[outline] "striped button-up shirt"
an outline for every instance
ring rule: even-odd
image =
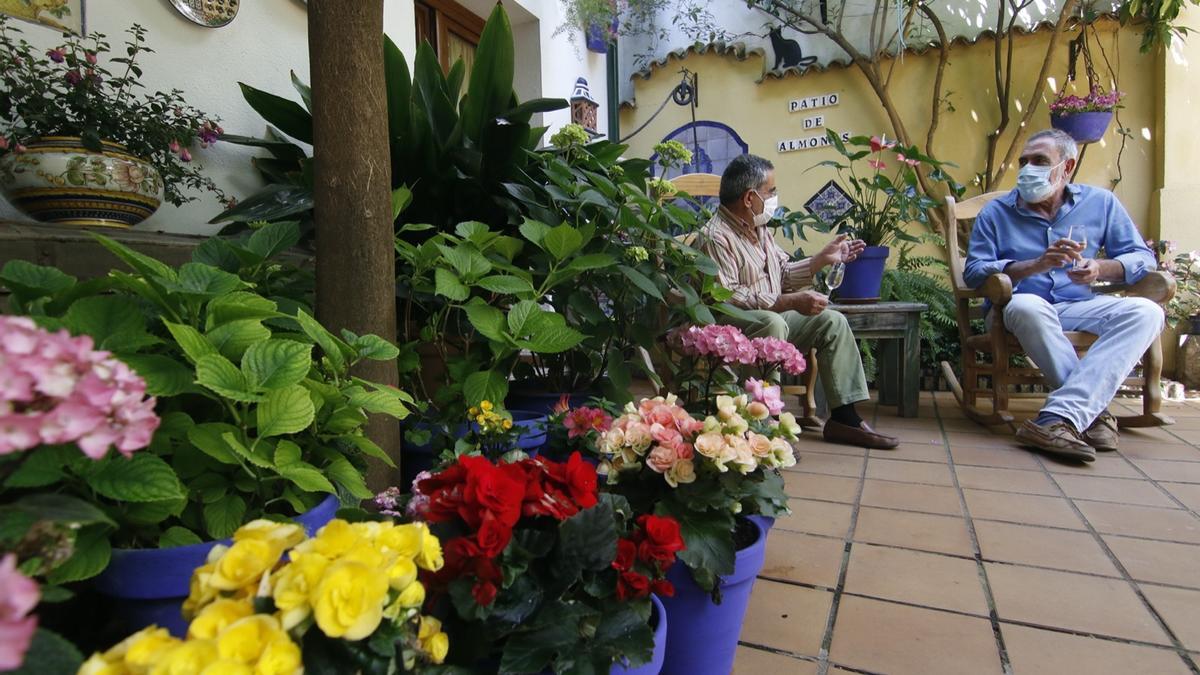
[[[744,222],[721,206],[717,213],[702,229],[697,243],[699,250],[714,260],[719,268],[718,282],[734,293],[731,303],[744,309],[770,309],[782,294],[812,286],[811,259],[792,261],[775,241],[770,230],[765,225],[757,228]]]

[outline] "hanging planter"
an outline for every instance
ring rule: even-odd
[[[1052,113],[1050,118],[1052,127],[1066,132],[1078,143],[1092,143],[1100,140],[1106,132],[1114,115],[1113,111],[1099,111],[1068,113]]]
[[[599,23],[590,23],[585,30],[586,44],[588,50],[597,53],[607,53],[609,44],[615,42],[619,26],[619,22],[618,18],[614,17],[609,27],[605,27]]]

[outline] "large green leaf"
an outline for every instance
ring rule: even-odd
[[[440,267],[435,270],[435,285],[436,293],[456,302],[465,301],[469,295],[470,291],[453,271]]]
[[[530,282],[520,277],[509,275],[493,275],[484,277],[477,282],[479,286],[494,293],[514,295],[525,294],[532,294],[535,290]]]
[[[178,279],[176,273],[171,267],[152,257],[139,253],[128,247],[100,234],[89,233],[96,241],[136,271],[160,281],[174,281]]]
[[[47,486],[60,480],[64,475],[64,467],[72,460],[79,456],[78,449],[68,446],[45,446],[28,451],[15,471],[6,478],[4,485],[11,488],[30,488]]]
[[[133,355],[122,357],[122,360],[141,376],[146,381],[146,394],[153,396],[175,396],[190,389],[194,380],[193,371],[178,360],[162,355],[151,354],[147,355]]]
[[[382,361],[388,361],[396,359],[400,354],[400,349],[389,341],[379,336],[372,334],[356,336],[350,341],[351,346],[357,353],[360,358]]]
[[[504,374],[497,371],[488,370],[474,373],[467,377],[463,385],[463,392],[467,405],[476,405],[485,400],[496,403],[502,402],[506,398],[509,388],[508,381]]]
[[[302,462],[279,468],[279,473],[302,490],[310,492],[336,493],[336,489],[330,481],[315,466]]]
[[[281,318],[287,315],[277,311],[277,303],[252,292],[238,291],[210,300],[207,306],[206,329],[210,330],[218,326],[237,320],[262,320],[274,318]]]
[[[259,319],[243,319],[228,322],[215,327],[206,333],[206,337],[219,352],[227,358],[233,361],[239,361],[247,349],[255,343],[269,339],[271,335],[271,330],[264,326]]]
[[[515,50],[511,26],[507,14],[501,5],[497,5],[492,11],[481,35],[476,51],[462,116],[465,135],[469,138],[477,141],[481,139],[485,126],[509,109],[513,96],[513,84],[515,72]]]
[[[558,260],[563,260],[579,249],[583,242],[583,238],[580,232],[568,224],[563,224],[550,229],[544,236],[542,244],[545,249]]]
[[[263,468],[274,468],[273,459],[269,442],[254,442],[251,447],[246,447],[235,432],[229,432],[222,435],[223,439],[228,447],[232,448],[237,455],[254,465]]]
[[[237,428],[231,425],[223,423],[204,423],[196,425],[188,430],[187,437],[190,442],[206,454],[221,463],[235,465],[239,463],[238,454],[224,439],[224,435],[230,433],[235,434],[239,432]]]
[[[217,350],[207,338],[194,328],[185,324],[176,324],[164,319],[163,322],[179,346],[193,363],[197,363],[205,356],[217,354]]]
[[[529,334],[531,328],[536,319],[532,319],[543,311],[534,301],[524,300],[517,303],[510,308],[507,319],[509,331],[514,337],[523,337]]]
[[[490,340],[501,342],[505,339],[504,330],[506,326],[503,312],[499,309],[486,304],[482,299],[476,298],[464,307],[468,319],[478,332]]]
[[[324,474],[340,485],[353,496],[358,499],[369,499],[374,496],[373,492],[366,487],[365,476],[344,457],[336,455],[324,468]]]
[[[7,262],[0,272],[0,282],[10,290],[30,295],[48,296],[63,292],[72,287],[76,282],[76,278],[68,275],[53,267],[37,265],[24,260],[15,259]]]
[[[661,301],[663,300],[660,290],[651,279],[639,271],[626,265],[618,265],[618,269],[636,286],[641,290],[651,296]]]
[[[353,436],[344,437],[345,440],[353,445],[361,452],[365,455],[369,456],[384,462],[388,467],[395,467],[394,460],[376,444],[364,436]]]
[[[248,284],[235,275],[212,266],[194,262],[189,262],[181,266],[179,272],[179,279],[177,283],[165,285],[168,289],[180,292],[186,295],[207,298],[219,296],[238,290],[246,288]]]
[[[307,389],[297,384],[270,391],[258,406],[257,411],[258,433],[260,437],[267,437],[300,432],[309,426],[314,420],[315,410]]]
[[[6,506],[14,511],[27,513],[41,520],[78,526],[96,524],[116,525],[108,515],[91,503],[70,495],[51,493],[24,495]]]
[[[158,543],[158,548],[169,548],[202,543],[201,538],[192,531],[187,528],[180,526],[173,526],[165,530],[159,538]]]
[[[207,533],[213,539],[224,539],[229,537],[243,524],[246,510],[246,502],[240,495],[230,495],[225,498],[205,505],[203,511],[203,516]]]
[[[174,470],[162,459],[147,452],[138,452],[128,459],[120,456],[111,456],[96,463],[97,467],[86,475],[86,482],[96,493],[114,500],[126,502],[149,502],[183,498],[186,494]]]
[[[247,103],[266,120],[288,135],[302,142],[311,144],[313,140],[312,115],[294,101],[263,91],[239,82],[243,96]]]
[[[349,351],[349,347],[326,329],[314,318],[302,310],[298,310],[295,318],[305,334],[320,346],[326,357],[336,370],[340,370],[345,362],[345,353]]]
[[[245,244],[245,248],[263,260],[271,259],[300,242],[301,234],[298,222],[294,221],[280,221],[270,223],[254,231]]]
[[[618,534],[611,504],[602,502],[595,506],[581,511],[560,524],[560,538],[555,567],[558,573],[567,575],[567,579],[573,579],[583,570],[599,571],[609,567],[616,556]]]
[[[231,273],[237,273],[241,267],[242,263],[236,252],[228,242],[220,238],[214,237],[204,241],[192,251],[192,261],[209,265]]]
[[[482,255],[476,251],[462,246],[454,247],[438,244],[437,248],[441,251],[446,261],[450,263],[459,276],[469,280],[476,279],[492,270],[492,264]]]
[[[733,541],[734,517],[728,510],[716,509],[697,511],[681,504],[673,499],[659,500],[655,509],[657,514],[673,516],[679,523],[686,549],[679,553],[679,557],[691,570],[701,570],[716,578],[734,572],[735,552]],[[710,585],[705,591],[713,590]]]
[[[201,358],[196,365],[197,382],[220,396],[242,402],[253,402],[261,400],[261,396],[252,392],[249,384],[244,374],[229,360],[218,354],[210,354]]]
[[[384,35],[384,60],[389,128],[389,139],[403,139],[409,128],[409,111],[411,96],[411,77],[405,57],[399,48],[389,37]]]
[[[529,335],[528,340],[519,340],[518,344],[524,348],[541,353],[559,353],[574,347],[587,338],[584,334],[566,325],[565,318],[559,314],[550,312],[540,311],[531,316],[526,324],[526,331]]]
[[[552,98],[534,98],[526,101],[517,106],[506,111],[500,115],[501,118],[514,123],[528,123],[533,114],[551,112],[567,108],[570,104],[566,99]]]
[[[251,345],[246,351],[241,362],[241,369],[250,387],[267,390],[276,389],[300,383],[310,370],[312,363],[312,346],[284,339],[270,339]]]
[[[409,412],[402,399],[395,391],[380,389],[369,391],[359,387],[352,387],[345,390],[348,405],[359,407],[368,413],[385,414],[400,419],[406,417]]]
[[[268,138],[258,138],[229,134],[223,134],[220,140],[227,143],[252,147],[258,147],[268,150],[276,159],[294,162],[305,159],[307,155],[301,147],[293,142],[283,139],[282,135],[268,128]]]
[[[47,578],[52,584],[61,584],[88,579],[98,574],[106,568],[111,556],[111,547],[108,537],[108,527],[103,525],[90,525],[83,528],[77,532],[74,545],[74,551],[69,559],[50,573]]]
[[[158,341],[146,332],[145,319],[138,304],[131,297],[118,295],[102,295],[81,298],[72,304],[64,317],[65,325],[73,334],[85,334],[91,336],[98,348],[126,353],[136,352],[140,348]]]
[[[289,74],[294,88],[300,96],[306,110],[311,112],[312,106],[312,94],[311,87],[302,81],[293,70]]]
[[[313,198],[312,189],[306,185],[276,184],[268,185],[261,190],[211,219],[209,223],[234,222],[252,222],[262,220],[280,220],[310,211],[313,207]]]
[[[10,671],[5,671],[5,675],[71,675],[78,672],[83,662],[82,654],[71,642],[56,633],[43,628],[37,628],[21,667]],[[43,602],[47,601],[43,594]]]

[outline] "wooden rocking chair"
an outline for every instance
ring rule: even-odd
[[[1007,192],[992,192],[957,203],[952,197],[946,197],[945,214],[947,247],[957,308],[957,318],[962,348],[963,380],[960,384],[948,362],[941,362],[943,373],[965,415],[978,423],[989,426],[1003,424],[1014,427],[1014,417],[1009,411],[1010,386],[1044,383],[1041,370],[1033,367],[1015,367],[1010,364],[1010,356],[1023,353],[1019,341],[997,320],[982,334],[975,333],[970,322],[983,318],[982,307],[972,301],[987,299],[994,308],[1002,308],[1012,299],[1013,285],[1007,274],[993,274],[977,289],[969,289],[964,282],[965,256],[959,254],[959,235],[969,239],[971,223],[985,205]],[[1116,417],[1121,427],[1147,427],[1174,423],[1170,418],[1160,414],[1162,395],[1160,381],[1162,366],[1161,342],[1156,339],[1143,356],[1141,376],[1127,378],[1124,386],[1141,388],[1143,414]],[[1096,288],[1098,292],[1143,297],[1162,304],[1170,300],[1175,291],[1175,280],[1171,275],[1161,272],[1152,272],[1134,285],[1110,284]],[[1091,333],[1068,331],[1064,333],[1081,355],[1099,338]],[[986,413],[975,406],[980,395],[992,398],[992,412]],[[990,386],[981,385],[981,377],[990,379]]]
[[[803,413],[799,421],[807,428],[815,428],[820,426],[820,421],[816,416],[817,407],[815,396],[817,373],[817,360],[816,350],[812,349],[806,354],[807,368],[805,372],[798,376],[783,374],[781,382],[783,396],[798,396]],[[693,197],[719,197],[720,175],[705,173],[692,173],[671,179],[676,189]],[[685,243],[691,244],[690,238]]]

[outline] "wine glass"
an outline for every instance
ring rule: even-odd
[[[842,283],[844,276],[845,266],[844,262],[838,261],[831,265],[827,273],[825,280],[826,285],[830,293],[838,288]]]
[[[1067,239],[1071,240],[1081,247],[1081,256],[1085,250],[1086,252],[1087,242],[1087,237],[1086,228],[1082,228],[1079,238],[1073,238],[1073,224],[1069,229],[1067,235]],[[1074,270],[1079,268],[1079,266],[1083,260],[1082,259],[1072,261],[1071,269]]]

